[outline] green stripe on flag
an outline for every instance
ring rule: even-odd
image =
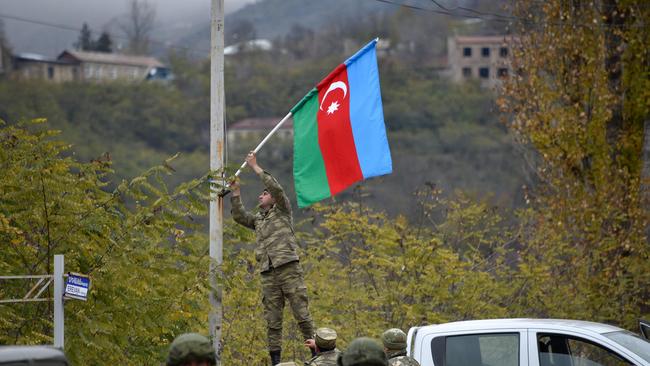
[[[326,174],[324,162],[318,141],[318,125],[317,121],[318,101],[318,93],[316,89],[312,89],[292,110],[294,125],[294,165],[293,170],[298,206],[305,207],[331,196],[330,190]]]

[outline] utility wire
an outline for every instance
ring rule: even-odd
[[[449,9],[441,4],[437,1],[430,0],[442,10],[433,9],[428,7],[423,7],[403,2],[398,2],[394,0],[374,0],[376,1],[393,5],[400,6],[420,11],[430,12],[445,15],[452,17],[460,18],[477,19],[485,21],[508,23],[518,21],[524,24],[533,25],[538,25],[539,23],[532,20],[514,16],[510,16],[501,14],[481,12],[477,10],[460,6]],[[547,21],[546,24],[560,26],[574,26],[589,27],[593,25],[590,23],[581,23],[555,22]],[[605,24],[603,23],[598,26],[605,27],[619,28],[623,27],[640,28],[646,28],[645,24],[633,24],[625,25]],[[451,11],[459,9],[474,13],[477,15],[456,13]],[[485,17],[489,15],[489,19]]]
[[[53,23],[32,19],[25,18],[7,14],[0,13],[0,18],[12,20],[39,25],[66,30],[70,31],[81,32],[81,28],[73,27],[71,26]],[[162,41],[154,39],[149,39],[150,43],[158,44],[162,45],[168,48],[181,50],[196,53],[201,55],[205,55],[209,53],[209,50],[200,50],[192,47],[188,47],[172,45],[168,45],[167,42]],[[111,37],[115,39],[119,39],[129,41],[129,37],[118,35],[113,35],[112,33]]]

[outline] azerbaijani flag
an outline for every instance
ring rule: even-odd
[[[294,175],[298,206],[304,207],[328,197],[334,196],[356,182],[372,177],[392,173],[392,162],[384,122],[376,54],[376,38],[335,69],[291,109],[294,121]]]

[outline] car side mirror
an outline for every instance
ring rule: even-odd
[[[650,340],[650,321],[649,321],[641,319],[639,321],[639,325],[641,334],[646,340]]]

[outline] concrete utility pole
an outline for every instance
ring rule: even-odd
[[[211,7],[211,93],[210,144],[210,170],[215,171],[222,171],[224,164],[224,111],[225,107],[224,96],[224,0],[212,0]],[[222,288],[220,283],[222,279],[223,245],[223,198],[214,193],[210,202],[209,235],[210,244],[209,253],[211,259],[210,266],[210,306],[209,323],[210,333],[216,352],[217,366],[221,365],[221,333],[223,316],[222,311]]]

